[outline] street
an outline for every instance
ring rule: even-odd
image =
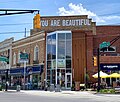
[[[53,92],[37,91],[23,91],[19,92],[13,91],[9,91],[7,92],[0,92],[0,102],[111,102],[115,101],[116,102],[120,102],[120,98],[119,95],[109,95],[95,94],[87,92]]]

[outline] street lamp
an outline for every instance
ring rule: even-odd
[[[98,85],[97,90],[99,93],[100,89],[100,81],[101,83],[100,78],[100,60],[99,62],[100,58],[100,53],[101,55],[100,50],[101,49],[106,47],[110,47],[111,46],[110,42],[102,42],[97,49],[97,59],[98,71]]]
[[[109,42],[102,42],[97,49],[97,57],[98,71],[98,85],[97,90],[99,93],[100,89],[100,60],[99,62],[100,58],[100,53],[101,55],[100,50],[101,49],[107,47],[109,47],[115,43],[116,41],[120,39],[120,33],[118,36],[113,39]]]

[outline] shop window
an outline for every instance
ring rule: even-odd
[[[52,46],[52,59],[56,59],[56,34],[53,34],[52,37],[51,48]]]
[[[51,48],[52,50],[52,45],[51,36],[47,36],[47,60],[51,60],[52,56],[52,51]]]

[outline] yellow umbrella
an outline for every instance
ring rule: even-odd
[[[114,78],[120,78],[120,74],[117,73],[113,73],[109,75],[109,77]]]
[[[100,77],[103,78],[107,78],[109,75],[101,71],[100,72]],[[93,75],[92,76],[92,77],[97,78],[98,78],[98,73],[97,73]]]

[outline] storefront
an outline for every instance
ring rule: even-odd
[[[0,70],[0,85],[1,83],[5,84],[6,78],[5,80],[6,75],[6,71],[7,70],[4,69]]]
[[[71,31],[54,31],[56,32],[49,33],[47,34],[46,47],[46,63],[47,61],[46,65],[47,67],[46,74],[46,78],[49,86],[50,85],[52,84],[57,85],[62,85],[60,86],[64,89],[70,89],[72,85],[72,67],[71,69],[72,63],[72,35]]]
[[[41,85],[40,87],[41,79],[41,75],[43,71],[43,65],[38,65],[40,66],[27,66],[25,70],[25,83],[26,89],[40,89]],[[11,67],[10,71],[10,75],[9,73],[10,79],[10,86],[14,86],[13,87],[19,84],[20,85],[22,86],[20,87],[24,86],[24,68],[22,67],[20,68],[16,68],[12,69]]]

